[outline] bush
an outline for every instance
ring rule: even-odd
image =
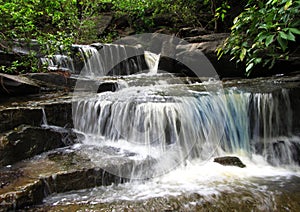
[[[289,44],[296,42],[296,36],[300,34],[300,21],[299,17],[300,1],[286,0],[281,0],[255,1],[249,0],[247,7],[240,15],[235,18],[231,31],[230,37],[226,40],[223,46],[219,48],[218,52],[219,58],[224,54],[230,54],[234,60],[238,63],[244,63],[246,66],[245,72],[248,77],[257,65],[267,66],[271,69],[277,59],[287,59],[291,49],[291,45]]]
[[[86,0],[4,0],[0,0],[0,30],[0,50],[16,53],[11,48],[19,43],[29,43],[36,39],[41,49],[39,53],[50,57],[59,51],[69,53],[70,51],[71,44],[82,41],[82,36],[86,36],[82,32],[83,30],[90,31],[85,28],[90,26],[89,22],[87,25],[86,19],[94,15],[99,7],[102,0],[96,0],[92,1]],[[36,52],[29,52],[27,56],[21,55],[22,60],[14,61],[10,67],[1,67],[0,71],[4,72],[15,73],[34,71],[38,71],[38,58],[35,56]]]

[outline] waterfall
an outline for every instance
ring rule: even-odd
[[[91,45],[73,45],[72,47],[73,51],[79,53],[72,56],[60,55],[59,54],[55,55],[51,58],[47,57],[41,58],[41,64],[48,67],[49,70],[68,70],[74,73],[81,73],[82,76],[89,77],[99,77],[109,75],[127,75],[137,73],[143,71],[148,68],[150,74],[156,74],[157,72],[160,54],[156,54],[146,51],[139,47],[109,44],[104,44],[96,43]],[[75,67],[76,65],[81,67],[81,70],[76,70]],[[82,63],[82,65],[75,64],[73,63]]]
[[[160,57],[160,54],[156,54],[148,51],[145,51],[144,54],[145,59],[147,64],[149,68],[149,73],[152,74],[157,74],[158,70],[159,61]]]
[[[155,89],[130,87],[114,93],[107,93],[99,94],[94,98],[78,101],[76,107],[74,124],[76,129],[88,135],[84,142],[85,144],[108,145],[114,145],[118,148],[124,148],[128,152],[133,151],[133,147],[140,147],[133,155],[139,155],[144,158],[151,158],[151,167],[146,167],[147,171],[143,170],[144,174],[166,173],[177,165],[196,158],[206,162],[215,156],[230,154],[245,156],[251,158],[253,154],[260,154],[267,161],[274,165],[288,164],[289,165],[296,164],[295,153],[292,148],[296,144],[292,144],[288,138],[291,134],[291,111],[288,94],[286,90],[275,93],[252,93],[244,92],[233,89],[227,89],[224,94],[217,92],[191,92],[191,95],[181,96],[163,96],[156,93]],[[280,115],[282,110],[287,111],[285,116]]]
[[[50,71],[61,70],[72,71],[76,68],[74,68],[73,59],[70,57],[65,55],[61,55],[57,54],[58,55],[54,55],[50,58],[48,57],[44,57],[40,58],[40,61],[42,66],[46,66]]]

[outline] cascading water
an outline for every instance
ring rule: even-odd
[[[52,71],[61,70],[73,71],[75,69],[74,66],[72,58],[69,57],[65,55],[53,55],[52,58],[45,57],[40,59],[42,66],[47,66],[48,70]]]
[[[145,51],[144,54],[146,62],[149,68],[149,73],[152,74],[157,74],[159,62],[160,54],[155,54],[148,51]]]
[[[207,91],[206,87],[215,82],[196,83],[191,86],[185,84],[179,79],[171,84],[163,80],[148,83],[149,78],[157,75],[159,55],[146,52],[145,58],[150,70],[148,74],[121,78],[126,85],[114,92],[106,92],[93,95],[77,101],[73,108],[74,128],[86,136],[79,147],[88,146],[83,152],[95,163],[103,158],[103,151],[105,157],[131,161],[127,166],[122,163],[121,167],[115,167],[106,171],[118,176],[132,179],[132,181],[123,185],[113,185],[109,187],[102,187],[67,193],[49,198],[47,201],[52,204],[71,202],[75,200],[80,203],[98,203],[120,201],[145,201],[155,198],[173,197],[183,198],[184,206],[190,209],[205,200],[189,196],[195,194],[207,197],[212,201],[218,198],[224,193],[237,194],[237,198],[240,202],[240,196],[252,194],[257,203],[259,211],[277,207],[265,202],[274,199],[273,193],[266,197],[267,190],[264,185],[266,179],[273,181],[300,175],[299,165],[300,139],[292,133],[292,113],[288,90],[282,89],[267,93],[249,92],[235,88],[215,89]],[[246,164],[246,168],[223,166],[212,161],[215,156],[236,155]],[[93,67],[95,61],[90,64],[84,64],[87,69],[98,69],[103,66],[103,62],[98,62],[98,68]],[[265,209],[265,204],[269,204]]]
[[[108,140],[110,145],[116,141],[115,147],[131,150],[124,147],[125,143],[143,147],[145,151],[133,153],[139,155],[143,154],[144,158],[151,157],[155,160],[154,166],[157,174],[165,173],[179,164],[191,158],[199,158],[203,161],[209,160],[214,156],[230,154],[245,156],[251,158],[252,154],[258,153],[271,163],[275,165],[285,164],[290,165],[296,164],[295,158],[297,153],[292,150],[293,146],[286,137],[291,136],[291,110],[289,106],[287,90],[283,90],[277,94],[254,94],[230,89],[223,93],[192,92],[185,96],[162,96],[157,93],[162,88],[158,86],[156,88],[150,87],[138,88],[134,87],[126,88],[115,93],[107,93],[99,94],[96,98],[79,101],[75,112],[78,118],[74,120],[76,129],[89,135],[94,135],[94,144],[99,137],[98,145],[104,145]],[[155,175],[154,167],[146,167],[142,172],[148,177],[148,169]],[[280,104],[278,98],[287,99],[286,103]],[[285,110],[287,115],[280,117],[280,110]],[[90,143],[91,136],[85,142]],[[287,140],[279,142],[279,138]],[[123,141],[117,146],[119,140]],[[276,147],[278,141],[280,147]],[[117,173],[123,176],[125,173]]]
[[[101,187],[56,195],[46,200],[50,204],[64,204],[73,202],[94,204],[108,202],[112,204],[117,201],[129,201],[129,209],[131,204],[138,208],[139,201],[159,209],[165,205],[164,200],[181,202],[180,210],[200,210],[193,208],[198,205],[202,206],[207,201],[217,205],[225,204],[228,210],[232,209],[230,204],[248,204],[247,201],[254,202],[258,210],[268,210],[279,206],[274,199],[279,191],[284,193],[283,182],[293,183],[292,176],[299,176],[299,152],[294,150],[300,146],[300,138],[292,135],[291,110],[288,90],[282,89],[272,93],[253,93],[231,88],[226,89],[222,92],[195,91],[181,84],[169,85],[163,83],[152,86],[133,86],[121,89],[116,92],[106,92],[77,102],[76,118],[74,122],[75,128],[85,134],[85,138],[82,144],[90,147],[86,154],[96,163],[99,152],[104,151],[109,152],[108,158],[129,158],[135,162],[127,167],[116,167],[107,171],[119,176],[134,179],[128,183],[106,187]],[[246,168],[223,166],[213,162],[213,157],[235,154],[246,164]],[[236,196],[237,202],[225,202]],[[248,197],[246,202],[241,199],[242,196]],[[267,181],[270,185],[264,186]],[[284,116],[280,111],[285,111]]]

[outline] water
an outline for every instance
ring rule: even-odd
[[[157,74],[159,62],[160,56],[160,54],[155,54],[151,52],[147,51],[145,51],[144,54],[145,59],[147,64],[149,68],[149,74]]]
[[[195,210],[208,204],[211,210],[215,207],[231,209],[227,204],[237,205],[232,209],[241,208],[238,204],[249,205],[258,210],[273,210],[286,206],[281,206],[280,195],[287,195],[291,205],[298,204],[289,199],[293,194],[299,197],[300,191],[297,187],[299,183],[300,171],[299,166],[300,138],[292,133],[292,113],[288,90],[282,89],[268,93],[261,93],[249,92],[233,88],[220,89],[213,81],[193,84],[192,87],[178,81],[171,83],[161,80],[154,83],[139,83],[156,76],[159,56],[146,53],[146,60],[149,67],[149,74],[136,75],[123,78],[127,83],[115,92],[107,92],[91,95],[78,101],[73,108],[74,128],[85,136],[81,144],[74,146],[97,164],[99,151],[110,151],[111,157],[126,158],[137,162],[133,165],[105,170],[116,175],[131,179],[128,183],[69,192],[50,196],[44,203],[51,205],[85,204],[94,205],[100,204],[123,205],[123,209],[132,207],[138,209],[144,204],[143,209],[167,210],[164,205],[171,205],[175,202],[180,202],[176,210]],[[246,164],[246,168],[221,165],[213,162],[214,157],[230,155],[237,156]],[[98,68],[103,66],[100,61],[85,65],[86,70],[93,70],[92,64],[99,63]],[[285,190],[291,184],[295,184],[297,188]],[[83,146],[95,147],[86,151]],[[130,83],[133,76],[136,83]],[[292,205],[287,209],[293,209]]]
[[[123,169],[106,170],[116,175],[133,179],[128,183],[70,192],[50,197],[45,201],[51,205],[86,204],[90,205],[105,204],[114,204],[113,208],[135,208],[140,210],[140,204],[147,202],[148,206],[142,206],[146,211],[153,207],[159,210],[180,200],[180,210],[191,210],[209,204],[210,210],[219,204],[232,204],[235,209],[241,204],[247,205],[250,201],[253,209],[262,210],[270,210],[286,206],[281,206],[282,201],[289,201],[289,205],[297,204],[297,197],[293,202],[290,198],[292,194],[299,196],[300,192],[298,180],[300,176],[299,161],[299,154],[300,138],[292,133],[292,113],[288,90],[282,89],[272,93],[252,93],[233,88],[227,88],[221,91],[210,92],[192,90],[188,87],[181,84],[166,84],[162,82],[154,85],[144,86],[126,86],[114,93],[109,92],[98,94],[90,98],[79,101],[75,112],[78,118],[74,120],[75,128],[86,135],[82,145],[90,145],[105,149],[110,148],[117,154],[113,157],[128,158],[137,161],[137,167],[128,167],[124,173]],[[246,164],[246,168],[223,166],[212,161],[214,157],[230,155],[237,156]],[[86,153],[92,161],[97,162],[97,152],[90,151]],[[242,197],[249,200],[227,201],[233,197],[238,198]],[[141,167],[138,161],[151,161]],[[291,183],[296,185],[292,193],[290,187]],[[288,200],[281,200],[285,195]],[[143,76],[139,76],[139,80],[143,80]]]
[[[144,58],[144,52],[143,48],[120,45],[110,44],[105,44],[95,43],[91,45],[73,45],[72,48],[75,55],[69,56],[57,54],[50,57],[41,58],[41,64],[46,67],[50,70],[67,70],[74,74],[79,74],[83,77],[92,78],[109,75],[127,75],[143,71],[143,70],[148,68],[146,62]],[[77,70],[79,66],[81,70]]]

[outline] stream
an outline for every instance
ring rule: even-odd
[[[76,141],[37,156],[33,159],[35,165],[42,161],[46,164],[43,172],[36,172],[34,176],[42,177],[46,191],[41,201],[25,207],[29,211],[185,211],[300,211],[300,148],[299,101],[300,75],[250,79],[222,79],[207,77],[182,76],[175,73],[169,73],[159,70],[159,63],[163,55],[154,51],[143,51],[144,58],[133,59],[131,54],[125,62],[129,65],[119,65],[107,74],[104,70],[112,70],[107,58],[108,53],[97,45],[77,47],[87,57],[80,74],[74,74],[78,80],[72,96],[65,97],[72,106],[73,125],[70,129],[76,136]],[[59,175],[69,169],[76,169],[77,165],[85,173],[78,181],[83,181],[92,175],[101,176],[108,174],[119,179],[100,184],[94,177],[94,186],[79,186],[75,188],[61,188]],[[214,162],[215,158],[224,156],[238,157],[246,167],[242,168],[230,165],[224,165]],[[65,133],[66,127],[48,123],[47,110],[42,113],[43,118],[42,127]],[[114,85],[112,90],[98,92],[99,84]],[[26,172],[34,167],[25,161],[17,166]],[[74,154],[71,162],[63,156],[68,154]],[[116,75],[125,66],[125,73]],[[62,168],[55,168],[56,159]],[[106,57],[105,61],[101,55],[102,49]],[[122,47],[119,52],[126,52]],[[117,60],[123,60],[121,55]],[[133,69],[134,73],[127,74]],[[5,167],[10,169],[11,165]]]

